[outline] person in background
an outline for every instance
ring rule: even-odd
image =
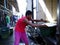
[[[10,28],[10,19],[9,15],[5,14],[6,18],[7,27]]]
[[[27,10],[25,15],[27,15],[23,17],[18,20],[15,27],[15,38],[14,45],[19,45],[20,40],[21,40],[26,44],[24,45],[29,45],[29,41],[25,31],[25,27],[28,25],[31,25],[33,27],[48,27],[46,25],[36,24],[31,23],[30,21],[34,21],[38,22],[42,21],[45,22],[47,20],[33,20],[32,17],[32,11],[28,10]]]

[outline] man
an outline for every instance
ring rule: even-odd
[[[10,28],[10,19],[9,15],[5,14],[6,18],[7,27]]]
[[[27,25],[31,25],[33,27],[45,27],[46,25],[34,24],[28,21],[46,21],[44,20],[34,20],[30,17],[32,17],[32,12],[29,10],[25,12],[27,13],[25,14],[26,16],[19,19],[16,24],[15,29],[15,40],[14,45],[19,45],[20,39],[26,44],[24,45],[28,45],[29,43],[25,30],[25,28]]]

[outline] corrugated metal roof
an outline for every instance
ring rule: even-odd
[[[13,5],[15,8],[17,12],[19,12],[18,3],[17,5],[17,0],[7,0],[7,5]],[[4,5],[4,0],[0,0],[0,3],[3,7]]]
[[[19,13],[18,3],[17,5],[17,0],[8,0],[8,3],[14,6],[17,12],[18,11]]]

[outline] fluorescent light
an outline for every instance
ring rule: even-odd
[[[34,19],[36,19],[36,0],[33,0],[34,4],[33,6],[34,8]]]

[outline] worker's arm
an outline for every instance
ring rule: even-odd
[[[28,24],[29,25],[30,25],[34,27],[48,27],[46,25],[36,24],[34,24],[30,22],[26,19],[24,19],[24,22]]]
[[[42,20],[44,19],[38,20],[31,19],[31,21],[40,22],[49,22],[46,20]]]

